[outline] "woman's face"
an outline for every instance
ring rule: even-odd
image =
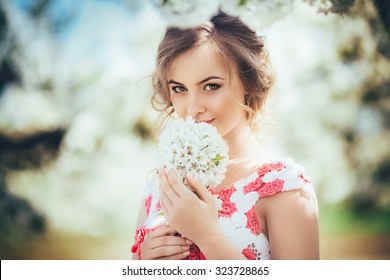
[[[207,122],[215,126],[220,134],[226,139],[230,135],[235,135],[234,131],[239,131],[242,127],[247,125],[246,114],[242,107],[233,99],[233,95],[240,103],[244,103],[244,93],[237,74],[234,69],[229,76],[229,69],[224,61],[211,45],[206,43],[191,49],[180,55],[173,62],[170,70],[169,83],[170,95],[173,107],[180,118],[192,117],[197,121],[202,121]]]

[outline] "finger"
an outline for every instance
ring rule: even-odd
[[[178,254],[184,254],[190,250],[190,245],[185,242],[182,237],[170,236],[162,237],[150,241],[146,243],[141,245],[141,251],[142,249],[141,255],[144,255],[145,258],[153,259],[163,257],[167,257]]]
[[[178,197],[180,197],[178,193],[176,192],[168,178],[167,174],[164,169],[161,175],[160,180],[160,192],[164,192],[167,197],[172,201]]]
[[[175,244],[180,238],[172,236],[168,236],[165,238],[160,238],[164,240],[159,240],[161,241],[160,246],[153,248],[152,248],[154,252],[153,253],[159,256],[171,256],[177,254],[182,254],[187,252],[190,250],[190,246],[187,244],[184,245],[180,244],[177,245]],[[166,241],[169,240],[171,241]]]
[[[160,195],[160,202],[162,210],[165,214],[169,215],[169,212],[173,205],[173,201],[171,200],[175,198],[175,194],[172,191],[168,181],[164,170],[163,170],[159,173],[160,175],[160,189],[159,187]],[[171,192],[170,194],[170,198],[167,193],[168,193]]]
[[[192,244],[192,241],[180,235],[175,229],[168,225],[161,227],[146,234],[145,239],[147,242],[151,244],[156,240],[155,244],[156,243],[160,243],[163,245],[183,245],[183,246]],[[153,248],[156,246],[150,246],[149,247]]]
[[[206,201],[210,200],[211,195],[205,186],[203,186],[201,182],[190,175],[186,174],[186,179],[189,184],[193,190],[198,196],[201,200]]]
[[[145,239],[140,248],[141,254],[142,259],[150,259],[165,258],[174,255],[182,254],[189,251],[192,242],[180,236],[170,235],[163,236],[159,236],[160,234],[167,233],[172,233],[172,229],[158,229],[156,234],[153,232],[148,233],[145,237]],[[158,235],[159,237],[154,238]],[[180,257],[183,258],[183,256]]]
[[[158,255],[166,255],[164,256],[170,255],[181,252],[184,252],[189,250],[189,246],[184,239],[174,236],[165,236],[167,237],[162,237],[149,241],[148,245],[147,247],[156,251]]]
[[[166,177],[169,183],[169,184],[176,193],[180,196],[182,196],[192,192],[185,186],[183,182],[179,177],[175,170],[171,169],[166,171]]]
[[[166,236],[155,239],[153,241],[160,246],[161,246],[162,243],[165,246],[182,246],[184,251],[185,250],[188,250],[188,247],[187,249],[185,248],[192,244],[192,242],[187,239],[180,236],[176,236],[172,235],[170,236]],[[153,247],[151,246],[152,248],[159,247],[157,246]]]
[[[182,259],[189,255],[189,247],[187,247],[184,251],[182,246],[164,246],[153,249],[142,249],[141,255],[142,259]]]
[[[160,203],[164,203],[167,206],[169,206],[173,204],[173,200],[167,195],[167,191],[166,193],[163,189],[160,189]]]
[[[155,230],[149,232],[148,235],[154,238],[165,236],[177,233],[177,231],[172,227],[168,225],[164,225]]]
[[[173,206],[173,204],[167,197],[164,193],[161,193],[160,196],[160,203],[161,209],[164,214],[167,218],[170,216],[170,210]]]
[[[169,240],[167,244],[170,245],[190,245],[194,243],[190,240],[181,235],[175,235],[179,233],[171,226],[169,225],[165,225],[157,229],[148,233],[147,236],[148,237],[150,236],[151,239],[162,237],[173,237],[169,239],[177,240],[175,241],[177,242],[169,242]]]

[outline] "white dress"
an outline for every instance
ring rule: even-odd
[[[258,200],[266,196],[275,195],[280,192],[293,190],[302,189],[312,196],[315,201],[316,199],[315,192],[311,181],[305,174],[304,168],[289,158],[285,158],[263,164],[254,172],[246,178],[238,181],[231,186],[217,191],[209,190],[215,197],[217,203],[219,222],[225,234],[247,259],[270,259],[270,249],[269,242],[266,235],[262,231],[262,227],[259,222],[255,208],[255,205]],[[158,182],[149,182],[145,192],[145,208],[147,216],[146,222],[136,232],[135,243],[132,248],[132,253],[137,253],[140,259],[139,245],[143,242],[145,234],[156,229],[162,225],[164,221],[159,201]],[[192,260],[199,259],[206,259],[196,245],[192,245],[188,259]]]

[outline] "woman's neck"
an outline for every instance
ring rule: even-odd
[[[270,153],[265,149],[261,145],[256,139],[255,135],[253,134],[249,125],[242,126],[237,128],[224,137],[229,147],[229,159],[224,180],[218,185],[213,188],[218,191],[226,187],[229,187],[239,180],[246,178],[250,175],[263,163],[270,159]]]
[[[251,152],[254,148],[259,147],[259,144],[252,132],[248,124],[246,124],[236,128],[235,130],[230,132],[225,138],[226,141],[229,147],[229,161],[239,161],[245,159]]]

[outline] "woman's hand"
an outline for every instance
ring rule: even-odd
[[[163,170],[160,173],[160,180],[161,206],[164,213],[169,224],[173,227],[183,236],[187,237],[195,243],[199,245],[206,239],[221,233],[222,231],[219,226],[218,219],[218,213],[216,207],[214,198],[200,182],[189,176],[186,177],[189,187],[185,186],[183,182],[179,178],[175,171],[171,170],[167,171]]]
[[[178,232],[169,226],[164,226],[146,234],[143,242],[140,246],[140,252],[142,260],[162,259],[169,260],[178,260],[183,259],[187,257],[189,253],[189,246],[193,243],[186,238],[179,236],[174,236]]]

